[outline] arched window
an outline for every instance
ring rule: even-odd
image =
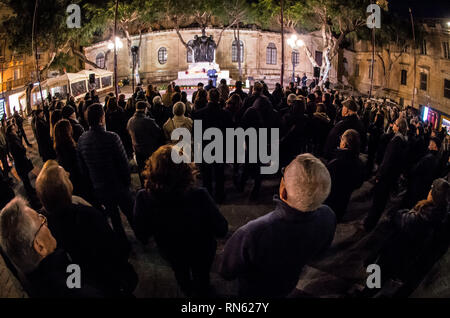
[[[277,49],[275,44],[271,42],[271,43],[268,44],[266,51],[266,64],[275,65],[277,64]]]
[[[105,54],[102,52],[101,52],[97,54],[96,59],[96,63],[98,67],[103,69],[104,67],[105,69]]]
[[[158,54],[158,60],[160,64],[165,64],[167,61],[167,49],[165,47],[161,47],[160,49],[159,47]]]
[[[232,44],[232,62],[238,62],[238,58],[237,43],[238,43],[237,40],[234,40]],[[241,40],[239,41],[240,45],[240,53],[239,51],[240,57],[240,62],[242,63],[244,59],[244,45],[242,41]]]
[[[189,48],[187,48],[187,63],[193,63],[193,53],[191,49]],[[193,43],[193,40],[191,40],[187,43],[189,47],[192,47]]]
[[[299,65],[299,54],[298,50],[295,50],[295,48],[292,52],[292,63],[295,65]]]

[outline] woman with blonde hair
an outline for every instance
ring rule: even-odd
[[[222,215],[206,189],[195,186],[194,170],[192,165],[184,162],[177,164],[172,160],[173,151],[178,152],[178,149],[170,145],[165,145],[156,150],[149,159],[144,174],[145,180],[145,188],[137,193],[134,209],[134,225],[136,237],[146,245],[150,237],[154,237],[160,253],[171,265],[180,288],[187,295],[207,296],[210,291],[209,273],[216,253],[217,242],[215,237],[224,237],[228,230],[228,223]]]
[[[169,84],[165,93],[163,94],[162,99],[162,103],[167,107],[171,107],[172,105],[172,101],[173,89],[172,84]]]
[[[191,118],[185,117],[185,104],[182,102],[176,102],[173,108],[174,117],[167,120],[163,127],[164,132],[166,140],[168,143],[172,142],[171,137],[173,130],[180,128],[185,128],[192,132],[193,122]]]

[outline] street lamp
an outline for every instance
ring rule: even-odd
[[[115,38],[116,49],[121,49],[123,46],[123,44],[120,38],[118,37]],[[113,50],[114,48],[114,42],[112,41],[111,40],[108,44],[108,49]]]
[[[294,50],[298,48],[303,47],[305,44],[303,40],[298,38],[296,34],[292,34],[290,38],[287,40],[287,44]],[[292,80],[295,84],[295,58],[293,53],[292,56],[292,63],[293,67]]]

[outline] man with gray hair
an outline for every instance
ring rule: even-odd
[[[327,206],[322,204],[330,193],[331,183],[329,172],[322,162],[311,154],[303,154],[296,157],[286,168],[282,170],[283,176],[280,184],[279,195],[275,197],[276,206],[275,210],[268,214],[250,222],[237,230],[227,242],[224,251],[223,260],[220,266],[220,273],[226,280],[239,279],[239,296],[285,297],[294,289],[298,281],[301,270],[306,263],[329,247],[334,237],[336,226],[336,218],[334,212]]]
[[[45,216],[38,213],[29,207],[24,199],[16,197],[7,204],[0,213],[0,245],[8,258],[20,272],[24,274],[26,278],[28,292],[31,297],[102,297],[104,294],[97,289],[92,287],[87,281],[86,277],[82,278],[80,288],[69,288],[67,284],[68,275],[67,268],[71,263],[68,255],[62,250],[57,248],[57,241],[53,236],[47,225],[47,220]]]

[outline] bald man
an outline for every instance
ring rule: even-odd
[[[302,267],[313,258],[328,248],[333,240],[336,227],[336,217],[333,211],[327,206],[322,204],[329,194],[331,185],[329,172],[322,162],[311,154],[304,154],[297,156],[283,171],[283,176],[280,184],[279,195],[275,197],[276,209],[270,213],[250,222],[237,230],[226,244],[220,271],[221,275],[227,280],[238,279],[240,296],[285,297],[296,287]]]

